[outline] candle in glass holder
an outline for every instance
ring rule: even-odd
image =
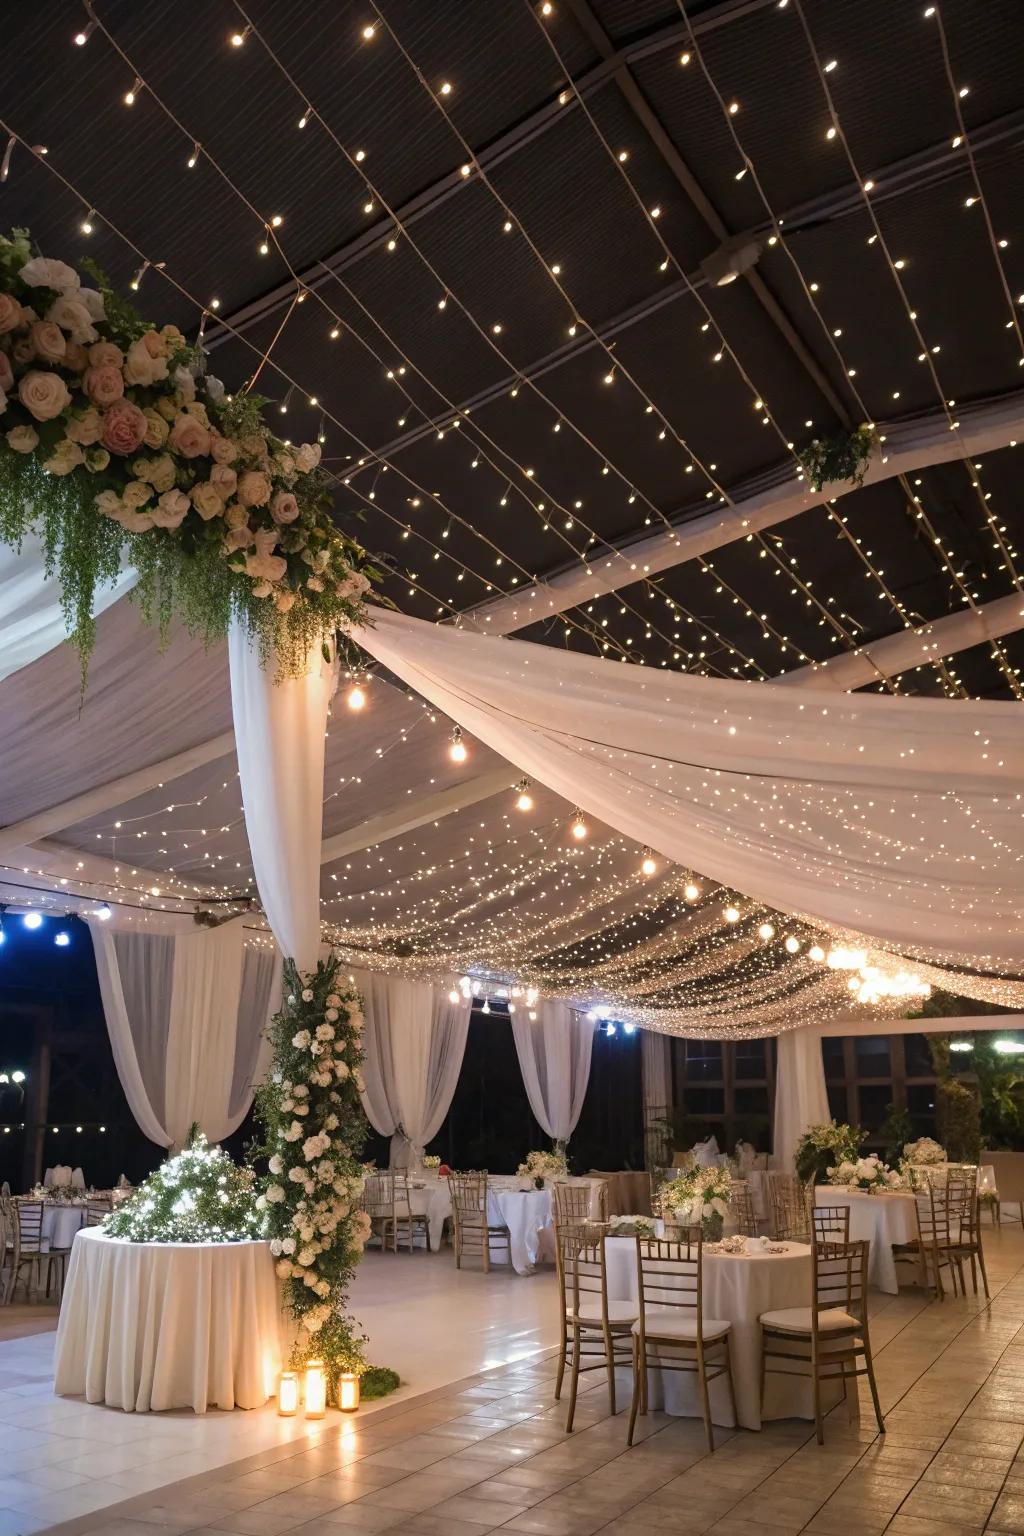
[[[297,1411],[299,1399],[299,1386],[297,1373],[293,1371],[283,1371],[279,1377],[277,1397],[279,1416],[294,1416]]]
[[[305,1370],[305,1414],[307,1418],[323,1418],[326,1410],[326,1375],[322,1360],[315,1359],[307,1362]]]
[[[360,1406],[360,1378],[358,1374],[353,1372],[345,1372],[340,1375],[338,1388],[339,1408],[345,1412],[355,1412]]]

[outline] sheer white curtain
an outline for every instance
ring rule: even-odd
[[[322,836],[325,742],[328,709],[337,679],[336,663],[325,663],[318,646],[311,650],[305,672],[297,677],[277,677],[273,665],[264,666],[248,629],[235,622],[229,632],[228,646],[237,757],[248,841],[261,902],[282,955],[294,959],[301,971],[312,971],[317,963],[320,929],[320,852]]]
[[[0,680],[6,678],[68,639],[68,630],[62,605],[59,581],[45,575],[45,556],[41,539],[35,534],[28,534],[18,549],[0,546]],[[94,597],[93,612],[96,617],[130,589],[139,578],[133,569],[121,571],[112,583],[99,585]]]
[[[90,924],[107,1027],[117,1070],[130,1107],[143,1133],[160,1146],[181,1146],[195,1121],[212,1142],[222,1140],[236,1129],[248,1112],[255,1086],[266,1067],[266,1048],[261,1038],[279,991],[279,963],[272,950],[244,949],[240,922],[201,932],[144,933],[112,930],[98,922]]]
[[[365,1002],[363,1103],[371,1123],[378,1132],[392,1137],[391,1164],[417,1163],[425,1146],[438,1131],[448,1111],[457,1084],[465,1050],[472,1002],[461,997],[453,1004],[445,990],[429,983],[379,973],[356,971],[354,980]]]
[[[579,1118],[589,1078],[595,1021],[560,1001],[543,1001],[537,1006],[535,1020],[530,1019],[526,1010],[519,1008],[510,1019],[518,1058],[532,1111],[545,1133],[557,1141],[568,1141]]]
[[[828,1121],[830,1117],[823,1061],[820,1030],[812,1027],[791,1030],[778,1036],[773,1143],[773,1155],[779,1167],[792,1172],[796,1146],[800,1136],[813,1125]]]
[[[374,627],[358,631],[359,642],[406,682],[526,773],[623,834],[758,901],[926,954],[942,953],[980,969],[1024,972],[1024,822],[1017,799],[1024,750],[1024,711],[1017,702],[846,695],[818,688],[782,689],[622,666],[525,642],[469,633],[387,612],[375,613]]]

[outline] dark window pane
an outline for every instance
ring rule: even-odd
[[[934,1076],[934,1069],[926,1035],[916,1033],[905,1035],[904,1040],[906,1074],[908,1078],[926,1076]]]
[[[888,1078],[891,1074],[890,1046],[888,1036],[865,1036],[856,1038],[855,1046],[858,1077],[883,1077]]]
[[[826,1079],[842,1081],[845,1077],[844,1058],[844,1043],[841,1037],[825,1037],[822,1041],[823,1060]]]
[[[911,1115],[934,1115],[935,1109],[935,1088],[931,1085],[907,1085],[907,1106]]]
[[[767,1086],[759,1087],[735,1087],[734,1092],[734,1108],[736,1116],[757,1115],[767,1116],[769,1112],[769,1098]]]
[[[687,1116],[723,1115],[724,1111],[724,1089],[720,1087],[697,1087],[688,1085],[685,1092],[684,1107]]]
[[[721,1081],[723,1076],[722,1043],[717,1041],[687,1040],[686,1045],[686,1077],[688,1083],[699,1081]]]
[[[845,1085],[829,1082],[827,1088],[830,1116],[839,1123],[846,1123],[848,1119],[847,1100],[847,1090]]]
[[[860,1124],[871,1136],[876,1134],[887,1115],[892,1096],[891,1086],[887,1084],[861,1085],[859,1090]]]
[[[754,1080],[763,1081],[767,1075],[765,1040],[738,1041],[735,1046],[735,1079],[740,1080]]]

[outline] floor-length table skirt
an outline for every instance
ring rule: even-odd
[[[111,1238],[94,1228],[81,1230],[75,1237],[59,1320],[55,1356],[55,1392],[63,1396],[82,1395],[89,1401],[139,1412],[187,1408],[203,1414],[211,1404],[222,1409],[259,1407],[274,1393],[280,1366],[280,1315],[273,1261],[266,1241],[212,1244],[138,1244]]]
[[[870,1242],[869,1263],[869,1284],[883,1292],[895,1295],[899,1290],[892,1245],[910,1243],[917,1240],[915,1197],[910,1193],[888,1192],[878,1194],[829,1186],[816,1186],[815,1201],[817,1206],[841,1205],[850,1207],[850,1240],[855,1241],[866,1240]]]
[[[786,1243],[782,1254],[732,1255],[705,1253],[703,1265],[704,1317],[731,1321],[730,1348],[738,1425],[754,1431],[762,1427],[760,1396],[761,1346],[760,1316],[763,1312],[809,1305],[811,1280],[810,1248],[805,1244]],[[650,1408],[662,1408],[671,1415],[701,1415],[696,1373],[671,1370],[649,1372]],[[767,1375],[763,1418],[814,1417],[810,1378],[774,1373]],[[610,1238],[605,1242],[609,1299],[638,1301],[638,1286],[635,1238]],[[713,1423],[727,1427],[734,1425],[724,1376],[710,1383],[710,1400]],[[834,1388],[825,1402],[832,1403],[837,1397]]]

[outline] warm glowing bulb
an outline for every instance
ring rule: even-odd
[[[761,924],[758,930],[760,938],[765,941],[770,940],[774,935],[775,930],[771,923],[766,922]]]
[[[93,225],[90,218],[87,218],[82,221],[81,226],[81,232],[87,235],[91,235],[93,231]]]
[[[452,761],[459,763],[465,762],[468,755],[466,747],[463,741],[460,728],[456,726],[453,731],[449,748],[449,756]]]
[[[366,24],[362,30],[362,36],[363,40],[368,41],[372,40],[375,35],[376,27],[372,24]]]
[[[243,46],[245,39],[245,33],[235,32],[231,36],[230,40],[232,45],[237,48]]]
[[[349,691],[347,698],[348,707],[354,711],[359,711],[364,708],[366,701],[366,696],[364,691],[359,685],[354,685]]]
[[[533,799],[529,792],[529,781],[524,779],[518,787],[518,793],[516,803],[517,809],[524,812],[530,811],[533,807],[534,803]]]
[[[725,908],[723,915],[728,923],[733,924],[739,921],[740,917],[740,913],[737,907],[730,905]]]
[[[809,956],[813,962],[822,962],[826,958],[824,949],[819,945],[813,945],[809,951]]]
[[[788,953],[795,954],[800,950],[800,941],[796,937],[791,935],[785,939],[785,947]]]
[[[686,900],[692,902],[698,900],[701,894],[701,890],[700,886],[693,882],[689,882],[684,887],[684,896]]]
[[[449,96],[452,92],[452,84],[446,81],[441,84],[439,89],[442,96]]]
[[[577,812],[572,827],[572,835],[577,840],[582,840],[586,838],[587,834],[587,827],[581,813]]]
[[[644,850],[641,866],[641,871],[644,876],[653,876],[657,870],[657,864],[649,848]]]
[[[124,103],[129,106],[133,105],[136,99],[134,90],[130,90],[124,94]]]

